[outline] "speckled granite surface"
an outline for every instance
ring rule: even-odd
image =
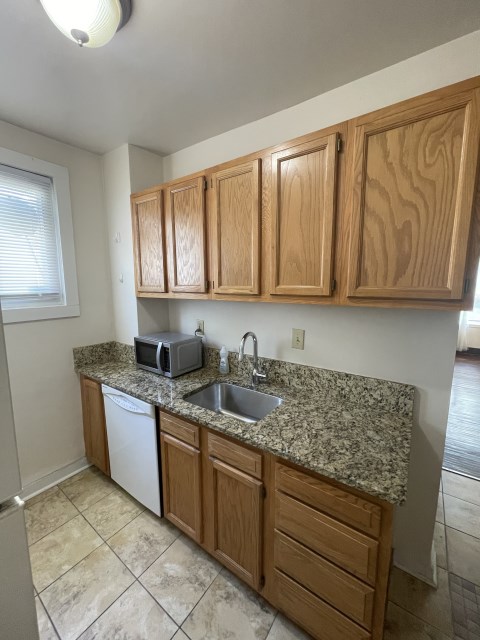
[[[231,373],[223,376],[217,370],[218,351],[206,348],[204,368],[172,380],[135,368],[132,347],[108,343],[74,350],[75,367],[78,372],[184,417],[296,463],[304,467],[395,504],[402,504],[406,498],[411,434],[414,387],[406,385],[265,359],[261,361],[269,373],[269,383],[260,385],[259,391],[280,396],[285,401],[263,420],[251,425],[196,406],[184,400],[186,396],[216,381],[230,382],[244,386],[249,385],[251,368],[250,362],[237,364],[235,354],[231,354]]]

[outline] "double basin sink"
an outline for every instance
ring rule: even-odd
[[[240,420],[246,423],[253,424],[265,417],[283,402],[282,398],[239,386],[229,383],[213,383],[207,387],[184,398],[184,400],[202,408]]]

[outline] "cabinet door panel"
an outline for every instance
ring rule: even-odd
[[[272,154],[272,213],[271,294],[321,296],[331,296],[336,183],[337,133]]]
[[[251,586],[256,589],[260,589],[261,569],[261,531],[263,507],[263,499],[262,495],[263,483],[218,460],[212,459],[213,473],[214,554],[219,560]]]
[[[81,377],[81,389],[85,450],[87,459],[109,477],[110,473],[109,457],[103,397],[100,384],[92,379]]]
[[[169,261],[169,288],[171,292],[183,292],[198,293],[206,291],[206,261],[205,238],[205,203],[204,190],[205,180],[203,176],[192,180],[186,181],[168,188],[166,217],[168,230],[168,241],[167,245]]]
[[[217,172],[213,177],[214,189],[213,228],[213,248],[214,292],[220,294],[250,295],[259,293],[260,281],[260,213],[261,209],[260,186],[260,159]]]
[[[479,137],[479,91],[475,90],[431,102],[418,107],[398,112],[393,108],[383,117],[366,116],[353,121],[350,129],[354,137],[352,186],[353,190],[348,295],[352,297],[458,300],[463,296],[464,278],[478,157]]]
[[[169,435],[161,433],[161,450],[164,512],[165,517],[197,542],[202,542],[202,509],[201,486],[201,456],[199,450],[184,443]]]
[[[135,278],[137,293],[145,292],[154,293],[165,293],[167,289],[166,282],[165,243],[165,237],[162,194],[161,191],[132,199],[132,223],[134,250]]]

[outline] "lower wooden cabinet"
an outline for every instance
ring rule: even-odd
[[[213,493],[212,497],[214,538],[213,553],[216,557],[248,584],[258,590],[261,585],[262,562],[263,498],[263,482],[258,480],[219,460],[212,459],[210,463],[213,471]]]
[[[103,397],[101,388],[101,384],[91,379],[81,376],[81,390],[85,452],[87,459],[104,473],[110,477],[109,456]]]
[[[200,451],[176,438],[168,434],[161,433],[161,449],[163,492],[163,504],[165,517],[197,542],[202,542],[202,507]]]
[[[302,627],[317,640],[382,640],[385,608],[391,557],[393,506],[333,481],[188,421],[161,411],[160,418],[164,510],[166,517],[245,582],[263,595],[269,602]]]

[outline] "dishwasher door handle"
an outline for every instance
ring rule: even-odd
[[[123,396],[109,393],[104,393],[104,396],[107,397],[114,403],[123,409],[131,413],[148,415],[146,412],[133,403]]]

